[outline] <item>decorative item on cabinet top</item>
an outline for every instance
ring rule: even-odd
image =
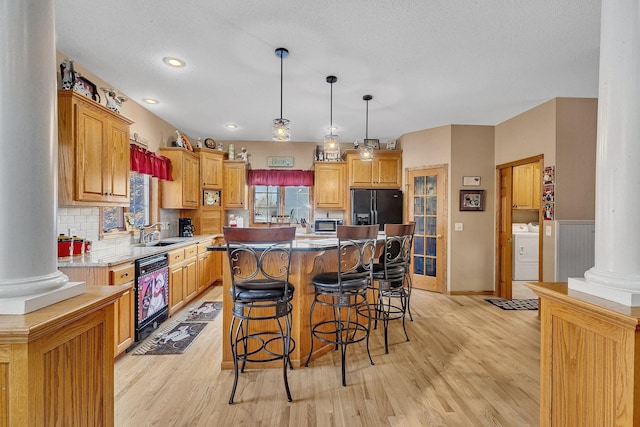
[[[181,147],[186,149],[189,151],[193,151],[193,148],[188,140],[185,136],[181,134],[179,130],[175,130],[176,136],[176,140],[171,144],[176,147]]]
[[[73,61],[65,58],[60,65],[61,87],[64,90],[72,90],[85,96],[99,103],[101,99],[95,84],[83,77],[77,72],[75,71]]]
[[[116,89],[104,87],[101,87],[101,89],[105,94],[106,104],[107,108],[108,108],[115,112],[119,113],[119,108],[129,99],[122,95],[117,95]]]

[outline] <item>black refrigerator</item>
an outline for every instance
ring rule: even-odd
[[[402,191],[398,190],[351,189],[351,224],[356,225],[380,224],[380,231],[384,231],[384,225],[388,223],[395,224],[399,224],[403,222],[403,200]]]

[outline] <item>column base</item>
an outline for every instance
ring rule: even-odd
[[[640,290],[633,290],[602,285],[589,282],[583,278],[568,278],[568,289],[577,291],[592,295],[627,306],[632,307],[640,306]]]
[[[0,299],[0,314],[25,314],[45,307],[75,296],[85,293],[86,287],[86,282],[68,282],[67,284],[53,290],[41,293],[10,298],[4,298]]]

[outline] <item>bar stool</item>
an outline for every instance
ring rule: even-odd
[[[405,323],[405,317],[408,310],[411,290],[411,281],[409,269],[412,242],[415,223],[405,224],[385,224],[385,236],[384,252],[379,262],[373,266],[373,280],[370,286],[373,296],[374,316],[374,329],[377,328],[378,319],[384,324],[385,353],[388,353],[388,329],[389,321],[402,319],[402,324],[406,339],[410,340],[407,333]]]
[[[282,358],[283,378],[288,401],[292,401],[287,375],[287,366],[292,367],[289,357],[295,344],[291,338],[293,286],[289,281],[292,242],[295,237],[295,227],[263,228],[246,228],[224,227],[223,232],[226,243],[231,275],[231,284],[230,293],[233,304],[232,319],[229,333],[234,366],[234,382],[230,397],[229,404],[233,403],[238,381],[239,362],[243,362],[240,371],[244,372],[246,362],[271,362]],[[275,320],[277,331],[252,333],[250,327],[251,321],[266,321]]]
[[[341,351],[341,363],[342,385],[346,387],[346,351],[350,344],[366,340],[366,348],[371,364],[374,364],[369,349],[369,336],[371,320],[371,314],[367,297],[367,291],[372,279],[372,269],[379,225],[368,226],[337,226],[338,248],[338,260],[337,271],[321,273],[313,277],[314,297],[309,316],[311,339],[311,349],[305,365],[307,367],[313,352],[314,338],[326,343],[332,344]],[[314,324],[313,319],[314,310],[318,304],[330,308],[333,313],[333,319],[320,321]]]

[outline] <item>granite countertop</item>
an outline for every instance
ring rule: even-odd
[[[338,249],[338,237],[310,238],[301,238],[301,236],[296,236],[296,240],[293,240],[292,251],[297,252],[308,252],[328,250]],[[207,246],[207,250],[212,251],[226,251],[226,246],[225,243]],[[377,238],[378,244],[386,239],[384,233],[379,233]]]
[[[104,250],[98,250],[79,256],[58,258],[58,267],[97,267],[110,266],[127,262],[153,255],[166,252],[183,247],[202,242],[212,241],[211,239],[222,236],[220,233],[213,235],[205,235],[190,237],[174,237],[162,239],[163,242],[176,242],[167,246],[134,246],[136,245],[118,247],[114,249]]]
[[[313,251],[319,251],[337,249],[338,247],[338,239],[335,237],[332,238],[316,239],[302,239],[298,238],[293,241],[292,251],[296,252]],[[225,244],[218,244],[216,245],[207,246],[207,250],[212,251],[226,251],[227,249]]]

